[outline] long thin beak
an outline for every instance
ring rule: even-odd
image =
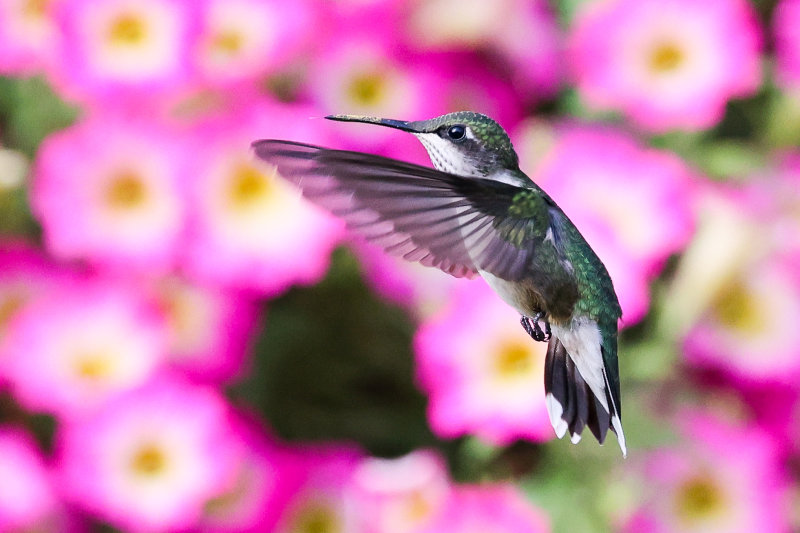
[[[325,117],[326,119],[338,121],[367,123],[379,125],[393,128],[408,132],[417,133],[422,133],[422,131],[415,127],[413,122],[402,121],[398,120],[358,115],[330,115]]]

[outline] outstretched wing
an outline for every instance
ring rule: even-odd
[[[481,269],[505,280],[516,280],[523,277],[537,245],[544,239],[550,224],[548,200],[538,190],[522,188],[491,180],[462,177],[417,165],[369,154],[331,149],[287,141],[261,140],[253,143],[254,151],[260,159],[276,166],[279,174],[299,187],[305,197],[344,219],[349,227],[392,254],[438,268],[456,277],[473,276]]]

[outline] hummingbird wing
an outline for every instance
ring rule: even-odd
[[[541,192],[487,179],[468,178],[405,162],[370,154],[332,149],[288,141],[262,140],[252,143],[256,154],[261,159],[276,166],[279,174],[299,187],[304,196],[345,220],[348,226],[384,248],[387,252],[440,269],[456,277],[473,277],[480,269],[506,280],[519,280],[525,275],[537,244],[545,238],[549,224],[548,200]]]

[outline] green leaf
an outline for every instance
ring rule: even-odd
[[[52,132],[65,128],[74,122],[78,115],[78,110],[62,101],[53,91],[46,82],[39,78],[16,79],[0,77],[0,122],[2,122],[3,144],[20,150],[32,158],[44,138]]]

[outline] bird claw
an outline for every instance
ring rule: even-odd
[[[543,319],[544,315],[544,312],[539,311],[531,318],[524,316],[521,317],[521,324],[525,331],[536,341],[542,342],[543,341],[548,341],[552,338],[551,328],[549,322],[545,318],[544,323],[545,327],[544,332],[541,328],[539,321]]]

